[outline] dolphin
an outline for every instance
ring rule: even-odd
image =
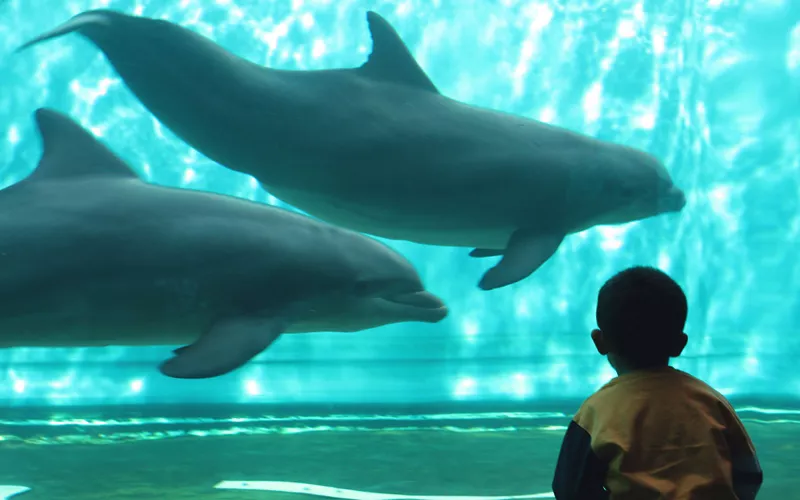
[[[123,345],[185,345],[159,367],[164,375],[176,378],[208,378],[234,371],[270,346],[281,334],[320,331],[355,331],[403,321],[439,322],[448,314],[443,301],[426,291],[415,268],[400,254],[372,238],[280,208],[223,195],[153,185],[141,181],[128,165],[70,117],[45,107],[34,112],[44,151],[37,168],[25,179],[0,191],[0,347],[69,347]]]
[[[270,194],[326,222],[381,237],[425,244],[474,248],[471,257],[503,257],[480,278],[479,287],[487,291],[526,279],[555,253],[566,236],[594,226],[625,223],[683,209],[687,199],[660,161],[648,153],[519,116],[474,106],[443,96],[420,66],[393,27],[377,13],[369,11],[366,17],[373,44],[368,60],[357,68],[299,71],[266,68],[236,56],[196,32],[166,21],[131,16],[107,9],[83,12],[57,28],[26,43],[19,50],[77,31],[100,49],[133,94],[165,126],[194,149],[225,167],[254,176]]]

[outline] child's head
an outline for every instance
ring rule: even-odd
[[[654,268],[637,266],[621,271],[606,282],[599,291],[596,318],[598,328],[592,332],[592,338],[600,354],[607,355],[610,363],[619,372],[668,366],[669,358],[679,356],[686,344],[688,338],[683,331],[687,317],[687,299],[679,285],[666,274]]]

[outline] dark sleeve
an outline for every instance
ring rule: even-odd
[[[573,420],[570,424],[563,440],[556,468],[552,487],[556,500],[605,500],[609,499],[609,493],[604,487],[608,466],[596,456],[591,447],[591,435]]]
[[[739,500],[754,500],[763,482],[763,473],[754,448],[741,422],[735,417],[735,424],[726,433],[726,439],[729,446],[732,471],[732,477],[734,490]]]

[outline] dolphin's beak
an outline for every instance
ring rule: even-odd
[[[687,200],[684,192],[679,188],[673,185],[666,194],[661,197],[660,202],[661,208],[663,212],[676,212],[680,211],[685,207]]]
[[[445,303],[435,295],[426,291],[420,291],[418,292],[397,294],[385,298],[385,300],[396,304],[408,306],[425,312],[425,321],[433,323],[440,321],[448,315],[448,309]]]

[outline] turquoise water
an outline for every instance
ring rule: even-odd
[[[468,258],[466,250],[393,241],[389,243],[413,261],[429,288],[449,303],[451,315],[437,325],[401,324],[353,335],[325,334],[287,336],[252,364],[230,376],[201,383],[204,391],[185,391],[186,385],[156,375],[153,365],[168,355],[167,348],[23,349],[0,351],[0,400],[14,404],[134,404],[146,402],[370,402],[582,398],[613,375],[588,338],[597,288],[615,271],[632,264],[656,264],[676,278],[690,297],[689,346],[678,364],[730,395],[764,395],[793,399],[800,391],[800,376],[791,367],[793,353],[800,352],[800,318],[793,286],[800,278],[797,264],[800,72],[800,7],[787,1],[666,3],[633,1],[601,2],[399,2],[353,1],[165,2],[12,0],[0,3],[0,185],[12,184],[29,173],[41,151],[31,117],[33,109],[46,105],[68,113],[90,128],[152,183],[219,192],[279,204],[248,177],[222,168],[199,155],[158,124],[124,86],[97,49],[75,34],[18,55],[11,52],[19,44],[84,10],[103,7],[169,20],[193,28],[243,57],[277,68],[313,69],[360,66],[371,48],[364,13],[371,8],[388,17],[442,93],[467,102],[520,114],[647,150],[664,159],[675,182],[688,193],[684,212],[613,227],[597,227],[567,238],[556,255],[528,280],[485,294],[474,285],[490,263]]]
[[[452,314],[440,325],[400,324],[356,334],[289,335],[247,367],[226,377],[189,384],[158,376],[154,365],[167,356],[168,348],[16,349],[0,351],[0,401],[11,406],[170,403],[426,403],[450,401],[538,401],[582,398],[611,377],[613,372],[593,350],[589,337],[597,288],[615,271],[632,264],[656,264],[676,278],[690,297],[689,348],[676,365],[698,375],[731,397],[767,396],[792,402],[800,392],[800,375],[792,368],[793,354],[800,352],[800,318],[793,286],[800,278],[796,262],[800,157],[800,7],[787,1],[670,3],[633,1],[601,2],[388,2],[366,1],[218,2],[36,1],[8,0],[0,4],[0,185],[10,185],[28,174],[41,152],[30,114],[40,106],[54,107],[79,119],[152,183],[215,191],[280,205],[250,178],[213,164],[161,127],[124,86],[97,49],[74,34],[18,55],[11,52],[19,44],[84,10],[106,7],[183,24],[254,62],[288,70],[360,66],[371,48],[364,13],[370,8],[388,17],[442,93],[470,103],[512,112],[644,149],[664,159],[675,182],[688,193],[684,212],[613,227],[598,227],[568,237],[555,256],[527,281],[499,290],[483,293],[474,285],[490,263],[467,257],[467,250],[388,242],[414,262],[429,287],[449,304]]]
[[[786,0],[678,2],[632,1],[407,0],[403,1],[106,1],[0,0],[0,188],[26,177],[42,154],[31,113],[43,105],[68,113],[89,128],[151,183],[213,191],[280,205],[250,177],[224,169],[195,152],[157,122],[129,92],[96,47],[74,34],[17,55],[14,48],[84,10],[104,8],[168,20],[191,28],[253,62],[287,70],[358,67],[371,50],[364,12],[375,9],[392,23],[442,93],[469,103],[511,112],[643,149],[663,158],[675,183],[688,194],[684,211],[624,225],[594,228],[568,237],[557,252],[535,275],[515,285],[485,293],[475,286],[490,262],[467,257],[468,250],[386,241],[414,263],[429,289],[447,302],[451,313],[441,324],[398,324],[356,334],[326,333],[286,336],[254,361],[230,375],[202,381],[169,380],[155,370],[171,348],[0,349],[0,442],[33,445],[114,443],[184,437],[284,435],[302,431],[459,431],[461,435],[535,428],[545,436],[525,466],[550,468],[554,448],[575,405],[614,375],[589,341],[597,290],[614,272],[634,264],[656,265],[672,275],[689,295],[689,347],[675,365],[701,377],[733,400],[745,420],[757,428],[756,442],[772,468],[771,498],[783,498],[798,485],[779,490],[774,478],[796,478],[796,470],[774,470],[796,457],[796,443],[800,379],[795,360],[800,351],[798,238],[800,227],[800,4]],[[35,486],[42,476],[11,468],[1,479]],[[318,450],[341,447],[352,457],[347,438],[333,437]],[[87,461],[86,470],[107,463],[105,456]],[[263,404],[280,403],[276,413],[265,417]],[[474,445],[453,441],[451,455]],[[508,470],[523,482],[530,469]],[[297,452],[298,465],[308,457]]]

